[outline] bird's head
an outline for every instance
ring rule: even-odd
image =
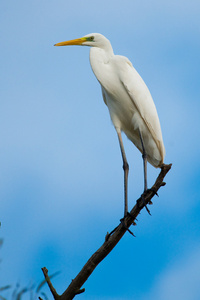
[[[80,38],[71,40],[58,43],[53,46],[63,46],[76,45],[89,46],[94,47],[105,48],[109,45],[110,47],[110,41],[101,34],[97,33],[90,33],[92,34],[88,34]]]

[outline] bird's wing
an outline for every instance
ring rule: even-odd
[[[164,152],[165,152],[163,143],[161,130],[160,123],[158,117],[156,108],[150,93],[146,85],[141,77],[132,65],[132,64],[126,57],[120,56],[116,56],[116,66],[119,71],[119,78],[130,98],[140,115],[149,130],[159,149],[164,160]]]

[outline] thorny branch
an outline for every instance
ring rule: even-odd
[[[78,294],[82,293],[86,290],[81,288],[86,281],[100,262],[108,255],[120,240],[123,236],[127,230],[131,233],[129,229],[130,226],[135,223],[136,218],[142,209],[148,205],[146,204],[152,204],[151,200],[157,192],[161,186],[165,186],[165,182],[162,181],[166,175],[171,168],[172,164],[167,165],[163,164],[160,172],[152,188],[148,190],[137,200],[135,205],[130,212],[123,220],[110,234],[108,232],[105,238],[105,242],[103,244],[90,258],[79,273],[64,292],[62,295],[58,295],[55,289],[52,284],[50,279],[48,275],[48,270],[44,267],[42,270],[48,285],[53,296],[55,300],[70,300],[74,298]]]

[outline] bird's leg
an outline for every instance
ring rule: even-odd
[[[143,160],[144,176],[144,194],[147,190],[147,156],[144,145],[142,136],[140,131],[139,129],[139,134],[141,142],[142,148],[142,156]],[[144,205],[148,213],[151,215],[150,211],[145,203],[144,204]],[[143,198],[143,202],[144,202],[144,198],[142,197]]]
[[[144,192],[148,191],[147,190],[147,156],[144,145],[142,137],[140,130],[139,129],[139,134],[141,142],[142,148],[142,156],[143,160],[144,176]]]
[[[144,192],[148,191],[146,190],[151,190],[154,194],[158,196],[157,192],[154,191],[156,190],[151,189],[153,188],[149,189],[147,187],[147,156],[144,145],[142,137],[140,130],[139,133],[141,141],[143,153],[142,155],[144,168]],[[149,203],[152,204],[152,202]]]
[[[126,157],[125,152],[121,135],[121,131],[117,132],[120,146],[123,162],[124,178],[124,217],[126,217],[128,212],[128,178],[129,166]]]

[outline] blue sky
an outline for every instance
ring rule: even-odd
[[[1,83],[0,96],[0,219],[2,224],[0,235],[5,240],[1,250],[0,285],[19,282],[22,286],[32,282],[40,282],[43,278],[40,268],[46,266],[50,273],[62,271],[53,281],[59,293],[63,292],[90,256],[102,243],[106,233],[116,226],[123,213],[123,176],[121,156],[116,134],[110,120],[107,109],[102,100],[100,87],[90,68],[88,47],[53,47],[54,43],[82,36],[91,32],[101,32],[111,41],[115,53],[127,56],[144,79],[150,90],[157,108],[161,124],[166,151],[165,163],[173,163],[173,167],[166,179],[167,185],[161,189],[151,208],[152,217],[143,211],[134,230],[136,239],[127,234],[109,256],[99,265],[85,285],[86,292],[76,298],[92,300],[169,299],[199,299],[200,257],[200,164],[199,160],[200,142],[200,128],[199,124],[200,98],[199,66],[200,62],[200,38],[199,1],[115,1],[60,1],[8,1],[2,0],[0,6],[1,45],[0,68]],[[143,189],[142,156],[127,138],[123,137],[130,168],[129,179],[129,205],[133,206]],[[148,172],[149,186],[153,183],[159,171],[149,165]]]

